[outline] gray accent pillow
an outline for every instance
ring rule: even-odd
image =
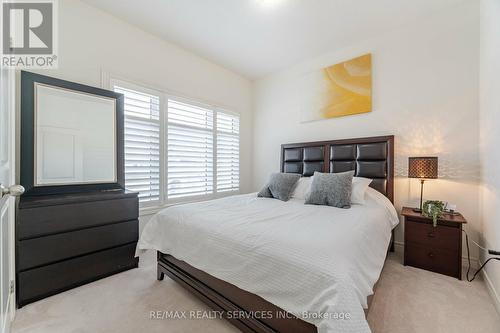
[[[350,208],[351,204],[352,181],[354,175],[354,171],[347,171],[349,172],[337,173],[323,173],[315,172],[310,192],[305,202],[306,204],[325,205],[341,208]]]
[[[275,173],[271,175],[269,183],[258,193],[258,197],[275,198],[284,201],[288,201],[292,195],[296,185],[301,176],[300,174],[282,173]]]

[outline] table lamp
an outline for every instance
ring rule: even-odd
[[[408,178],[419,178],[421,183],[420,204],[419,208],[414,209],[415,212],[422,212],[423,185],[426,179],[434,179],[438,178],[438,157],[409,157],[408,166]]]

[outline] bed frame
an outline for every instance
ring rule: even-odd
[[[215,310],[224,312],[226,318],[243,332],[254,333],[288,332],[301,333],[313,333],[318,331],[315,326],[296,317],[256,295],[241,289],[227,282],[216,278],[181,261],[170,255],[157,252],[157,280],[163,280],[165,274],[179,283]],[[315,171],[331,173],[354,170],[356,176],[372,178],[373,182],[370,186],[387,196],[392,203],[394,199],[394,136],[373,137],[290,144],[281,145],[281,172],[298,173],[307,177],[313,175]],[[394,237],[392,237],[389,250],[394,251]],[[261,315],[271,313],[273,316]]]

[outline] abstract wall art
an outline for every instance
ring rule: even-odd
[[[300,83],[301,94],[304,98],[301,104],[301,118],[302,122],[340,117],[350,115],[371,112],[372,108],[372,81],[371,54],[366,54],[307,74]]]

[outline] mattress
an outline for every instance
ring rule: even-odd
[[[373,287],[380,275],[386,256],[392,230],[399,222],[396,211],[388,199],[370,187],[366,194],[366,203],[362,205],[353,205],[349,210],[325,206],[305,205],[303,200],[292,199],[287,202],[266,198],[258,198],[255,193],[228,197],[209,201],[171,206],[157,213],[146,225],[138,243],[138,251],[152,249],[171,255],[211,275],[252,293],[316,326],[319,333],[330,332],[370,332],[363,309],[367,307],[367,297],[373,293]]]

